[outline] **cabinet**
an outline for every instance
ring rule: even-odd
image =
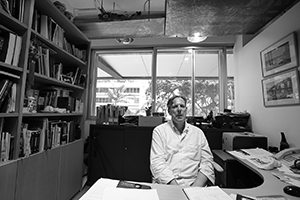
[[[1,197],[8,200],[13,199],[52,199],[69,199],[81,188],[83,169],[83,140],[80,134],[80,130],[84,130],[84,122],[86,118],[87,104],[87,78],[89,74],[89,65],[88,58],[90,51],[90,42],[66,16],[49,0],[9,0],[10,3],[16,2],[13,12],[7,13],[1,6],[0,11],[0,54],[1,58],[0,63],[0,94],[4,94],[0,99],[0,130],[1,136],[0,151],[0,189]],[[28,128],[35,125],[27,147],[31,152],[24,154],[25,142],[24,126]],[[7,80],[12,85],[6,94],[3,80]],[[45,106],[52,106],[53,110],[45,110]],[[50,93],[47,88],[56,88]],[[37,56],[32,59],[32,52]],[[65,94],[58,95],[59,91]],[[46,103],[47,98],[52,100]],[[56,133],[53,128],[55,123]],[[54,34],[58,35],[56,40]],[[11,141],[6,143],[2,141]],[[11,54],[12,58],[8,59]]]
[[[105,125],[90,125],[89,151],[88,160],[88,185],[91,185],[101,177],[106,178],[125,180],[148,182],[152,182],[152,177],[150,169],[150,152],[153,127],[138,127],[134,126],[132,127]],[[222,133],[225,131],[238,131],[240,130],[224,129],[203,129],[205,135],[212,150],[222,149]],[[233,159],[233,165],[235,165],[236,161]],[[220,165],[224,167],[224,162]],[[230,162],[229,160],[226,164]]]
[[[134,127],[102,125],[91,125],[90,128],[89,149],[88,178],[87,184],[91,185],[100,178],[108,178],[133,181],[150,182],[152,181],[150,169],[150,161],[149,159],[152,135],[153,127]]]

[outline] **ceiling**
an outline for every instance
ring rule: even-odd
[[[252,35],[257,33],[279,16],[298,2],[300,0],[203,0],[167,0],[167,4],[164,0],[71,0],[65,0],[74,8],[75,12],[74,24],[90,39],[102,39],[131,37],[135,38],[150,37],[187,37],[198,31],[202,35],[211,37],[239,35]]]

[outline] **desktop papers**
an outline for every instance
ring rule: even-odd
[[[209,187],[192,187],[184,188],[183,190],[189,200],[202,200],[200,199],[207,200],[232,200],[232,198],[220,188],[217,186],[213,186]]]
[[[273,155],[273,154],[263,149],[259,148],[254,148],[250,149],[244,149],[229,151],[227,149],[227,152],[236,157],[240,159],[248,159],[250,157],[269,157]]]
[[[159,198],[156,189],[135,189],[121,188],[117,188],[117,186],[120,181],[118,180],[109,179],[105,178],[100,178],[79,200],[159,200]]]
[[[119,181],[117,180],[108,179],[104,178],[100,178],[100,179],[96,181],[92,187],[78,200],[101,200],[102,198],[103,193],[105,188],[109,187],[116,188]]]
[[[255,148],[251,149],[243,149],[231,151],[226,151],[237,158],[246,160],[258,168],[268,170],[270,170],[281,166],[281,163],[274,158],[272,153],[260,148]]]
[[[105,188],[103,193],[102,200],[159,200],[159,198],[156,189],[138,189],[118,188]]]

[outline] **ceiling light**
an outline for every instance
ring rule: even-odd
[[[126,44],[130,44],[134,42],[134,39],[132,38],[117,38],[116,41],[121,44],[128,45]]]
[[[192,43],[198,43],[203,41],[208,37],[204,36],[200,36],[200,33],[198,32],[196,33],[194,33],[193,36],[191,36],[187,37],[187,40]]]

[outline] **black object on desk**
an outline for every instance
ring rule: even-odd
[[[299,187],[292,185],[287,185],[289,186],[285,186],[283,189],[283,191],[287,194],[291,195],[292,196],[300,197],[300,187]]]
[[[147,185],[132,183],[133,182],[123,181],[122,180],[118,183],[117,187],[122,188],[138,189],[151,189],[151,187]]]

